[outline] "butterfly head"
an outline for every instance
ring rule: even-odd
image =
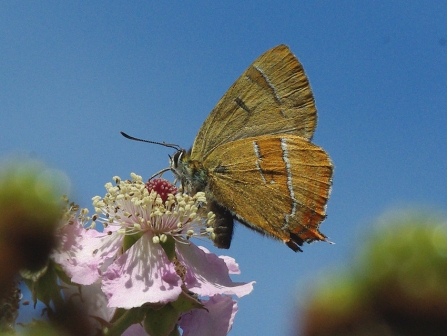
[[[208,181],[208,177],[207,170],[203,167],[201,163],[195,160],[191,160],[190,155],[190,151],[186,151],[185,149],[179,149],[170,159],[170,169],[174,175],[176,179],[180,182],[184,192],[193,195],[200,191],[205,191]]]

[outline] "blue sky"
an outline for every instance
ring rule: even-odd
[[[295,303],[312,288],[307,285],[326,271],[344,265],[380,213],[402,208],[428,208],[447,212],[446,174],[447,162],[447,3],[443,1],[375,1],[368,4],[354,1],[327,1],[163,2],[153,1],[117,2],[1,1],[0,6],[0,140],[1,157],[17,153],[37,158],[66,173],[71,181],[71,198],[85,207],[91,207],[91,197],[105,194],[103,186],[115,174],[127,179],[131,171],[146,177],[167,166],[170,149],[126,140],[118,132],[123,131],[138,137],[190,147],[198,130],[210,111],[236,78],[263,52],[281,43],[287,44],[302,62],[313,89],[319,116],[314,142],[327,150],[335,165],[334,184],[327,211],[329,216],[320,228],[335,244],[315,243],[304,247],[304,253],[295,254],[284,245],[261,236],[238,224],[231,250],[216,252],[232,256],[239,262],[242,272],[235,281],[257,280],[253,294],[239,300],[239,310],[231,335],[284,335],[291,329]]]

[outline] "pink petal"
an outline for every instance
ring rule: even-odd
[[[149,234],[145,234],[128,250],[122,255],[104,272],[103,277],[102,289],[107,296],[109,301],[108,307],[115,307],[128,308],[139,307],[145,303],[163,303],[175,301],[181,292],[181,278],[176,274],[174,266],[168,259],[164,251],[160,245],[152,243],[152,238]]]
[[[219,256],[226,264],[228,268],[229,272],[229,274],[241,274],[238,263],[236,263],[235,259],[229,256]],[[204,247],[202,246],[197,246],[206,253],[210,253],[210,251]]]
[[[196,309],[182,315],[179,321],[179,325],[183,331],[183,336],[193,336],[197,335],[206,336],[223,336],[228,334],[232,327],[237,309],[237,303],[228,296],[215,295],[207,301],[202,301],[206,309]]]
[[[96,318],[99,318],[104,320],[110,322],[117,308],[111,308],[107,307],[107,299],[104,293],[102,292],[100,283],[98,282],[91,285],[85,286],[81,286],[81,292],[77,286],[63,285],[63,290],[64,296],[83,308],[91,318],[90,322],[97,329],[103,328]]]
[[[249,294],[253,289],[253,282],[246,283],[240,282],[233,282],[229,276],[229,270],[225,261],[214,254],[204,249],[199,248],[191,243],[189,244],[176,244],[177,256],[179,260],[186,268],[185,284],[188,289],[201,296],[211,296],[218,294],[235,295],[239,297]]]
[[[86,230],[80,223],[76,222],[71,225],[67,224],[58,231],[62,241],[62,246],[52,255],[55,262],[61,265],[73,282],[85,285],[89,285],[98,280],[101,274],[100,269],[105,262],[115,256],[122,244],[123,235],[115,232],[99,232],[92,229]]]
[[[227,256],[219,256],[226,264],[228,268],[229,272],[229,274],[239,274],[241,273],[239,267],[240,266],[236,263],[234,258]]]
[[[122,336],[146,336],[148,335],[144,329],[142,325],[138,324],[133,324],[135,325],[132,325],[124,331],[121,335]]]

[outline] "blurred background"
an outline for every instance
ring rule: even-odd
[[[307,295],[316,288],[310,285],[349,265],[361,244],[374,232],[375,223],[382,215],[404,210],[418,210],[444,218],[447,207],[446,179],[447,163],[447,4],[444,0],[425,3],[414,1],[378,1],[368,4],[353,1],[321,2],[271,1],[219,2],[117,2],[1,1],[0,6],[0,157],[20,155],[45,161],[49,166],[64,172],[71,182],[67,187],[71,200],[91,209],[91,197],[105,194],[104,186],[115,174],[127,179],[132,171],[146,178],[168,165],[169,148],[129,141],[118,133],[124,131],[136,137],[173,143],[189,149],[202,123],[219,99],[244,70],[263,52],[279,44],[286,43],[301,61],[312,86],[318,110],[318,125],[313,141],[329,153],[335,165],[333,189],[321,230],[335,245],[316,243],[304,247],[304,253],[296,254],[279,242],[270,240],[238,224],[230,251],[214,249],[208,242],[205,246],[217,253],[235,257],[243,274],[232,278],[237,281],[257,281],[253,294],[239,300],[239,309],[231,335],[271,335],[300,334],[300,318]]]

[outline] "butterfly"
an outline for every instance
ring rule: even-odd
[[[235,220],[260,233],[281,240],[294,251],[300,251],[304,242],[327,241],[326,236],[319,231],[319,226],[326,216],[325,210],[332,184],[333,166],[327,152],[311,142],[317,119],[314,98],[302,66],[286,45],[279,45],[267,51],[255,60],[222,97],[202,125],[190,150],[179,149],[170,159],[170,169],[182,185],[185,192],[193,194],[203,190],[207,199],[208,209],[215,213],[214,244],[220,248],[230,248]]]

